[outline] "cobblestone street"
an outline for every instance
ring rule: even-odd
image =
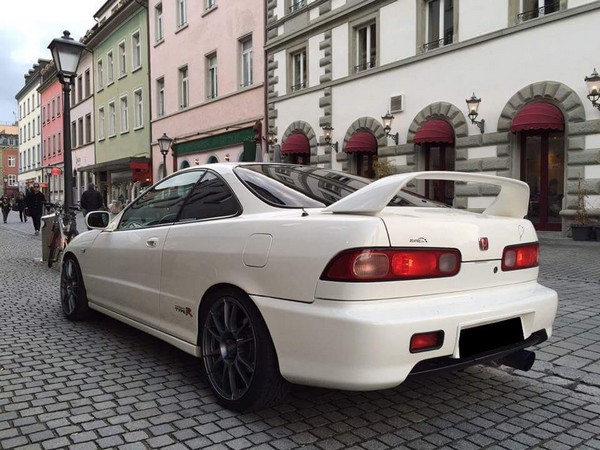
[[[59,273],[41,262],[41,237],[35,236],[30,222],[22,224],[14,213],[0,228],[0,449],[111,448],[134,449],[164,448],[173,449],[209,448],[214,449],[382,449],[401,448],[418,449],[541,448],[545,449],[600,448],[600,242],[576,242],[550,234],[542,234],[541,282],[559,292],[559,310],[553,336],[536,350],[538,360],[528,373],[504,367],[479,366],[446,375],[411,379],[395,389],[363,393],[295,387],[286,400],[276,407],[242,415],[216,405],[203,375],[200,361],[140,331],[101,315],[88,322],[74,323],[64,319],[59,303]]]

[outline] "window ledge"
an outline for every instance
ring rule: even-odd
[[[201,16],[201,17],[205,17],[206,16],[212,12],[218,9],[218,5],[216,4],[207,9],[205,9]]]
[[[123,73],[119,75],[118,80],[120,80],[126,77],[127,75],[127,73]]]
[[[107,88],[114,84],[115,80],[114,82],[114,78],[113,80],[109,81],[106,86]]]
[[[158,47],[160,45],[165,42],[165,38],[164,37],[159,40],[155,41],[154,46],[154,48]]]
[[[108,136],[110,140],[110,138],[115,138],[116,136],[116,134],[113,134]]]
[[[134,73],[142,69],[143,67],[143,65],[140,65],[138,66],[133,69],[132,68],[132,73]]]
[[[175,34],[177,34],[182,31],[188,28],[189,25],[186,21],[186,23],[179,26],[177,26],[177,28],[175,32]]]
[[[144,125],[141,125],[136,127],[132,130],[137,131],[142,130],[144,127]]]
[[[128,134],[129,133],[129,129],[128,129],[124,131],[122,131],[121,130],[120,135]]]

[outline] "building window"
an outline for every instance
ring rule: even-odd
[[[81,75],[80,74],[77,78],[77,93],[78,97],[77,101],[80,102],[83,100],[83,76]]]
[[[302,89],[306,87],[307,75],[307,70],[306,49],[302,49],[291,54],[291,91],[293,92]]]
[[[165,112],[165,87],[164,78],[159,78],[156,83],[157,99],[157,113],[158,117],[164,116]]]
[[[14,174],[9,174],[8,177],[8,184],[12,186],[14,186],[18,184],[17,181],[17,176]]]
[[[109,84],[113,83],[114,79],[114,61],[113,54],[112,50],[108,52],[107,57],[107,84]]]
[[[88,144],[92,142],[92,123],[91,114],[87,114],[85,117],[85,143]]]
[[[84,123],[83,118],[79,118],[78,120],[78,124],[77,137],[78,137],[77,141],[77,145],[79,146],[83,146],[84,130]]]
[[[438,48],[453,43],[454,25],[454,13],[453,0],[430,0],[426,2],[426,42],[423,49],[426,51]]]
[[[58,151],[59,155],[61,153],[62,145],[61,131],[60,133],[59,131],[58,135],[58,139],[57,143]]]
[[[141,67],[141,47],[140,32],[136,31],[132,36],[132,56],[133,70],[137,69],[137,68]]]
[[[208,99],[212,99],[216,98],[218,94],[217,87],[217,57],[216,52],[212,54],[207,56],[207,68],[208,66],[207,80],[208,84],[207,89],[208,94],[207,97]]]
[[[520,12],[518,15],[518,22],[522,22],[556,12],[560,10],[560,0],[521,0],[520,5]]]
[[[291,0],[288,7],[290,12],[294,12],[306,6],[306,0]]]
[[[54,99],[53,98],[51,103],[52,105],[52,119],[54,119],[56,115],[56,100]]]
[[[162,41],[164,39],[163,16],[163,10],[162,3],[160,3],[155,6],[155,41],[158,42]]]
[[[47,119],[46,118],[46,107],[44,107],[46,106],[42,107],[42,120],[45,125]]]
[[[143,125],[143,103],[142,90],[140,89],[134,92],[134,129],[141,128]]]
[[[77,136],[78,138],[77,129],[77,125],[76,121],[73,121],[71,124],[71,135],[72,143],[73,145],[77,145]]]
[[[97,86],[97,90],[100,90],[104,88],[103,82],[104,76],[102,59],[101,59],[97,61],[97,74],[96,78]]]
[[[253,67],[253,56],[252,41],[252,37],[242,39],[240,42],[241,58],[240,64],[241,68],[241,86],[244,87],[252,85],[253,81],[252,73]]]
[[[15,167],[16,165],[16,157],[12,156],[9,156],[8,159],[8,167]]]
[[[120,98],[120,132],[123,133],[129,131],[128,110],[128,98],[125,96]]]
[[[216,0],[205,0],[205,9],[207,10],[212,8],[216,6]]]
[[[56,153],[56,135],[53,135],[52,138],[52,152],[54,156]],[[28,153],[28,167],[30,164],[31,156],[29,150]],[[75,123],[73,123],[73,131],[75,131]],[[75,134],[72,135],[75,136]]]
[[[187,24],[187,0],[177,0],[178,4],[177,13],[177,27],[180,28]]]
[[[179,83],[180,87],[179,92],[180,107],[181,109],[189,107],[189,89],[188,70],[187,65],[179,70]]]
[[[61,115],[62,107],[61,100],[61,98],[60,94],[57,98],[57,116],[59,116]]]
[[[111,137],[115,136],[116,132],[116,111],[114,102],[110,102],[108,106],[109,109],[108,114],[109,114],[108,121],[108,133],[109,137]]]
[[[105,116],[104,107],[100,107],[98,110],[98,139],[101,140],[105,138]]]
[[[90,71],[89,69],[85,71],[85,97],[87,98],[90,96],[91,92],[91,84]]]
[[[126,57],[126,52],[125,43],[123,40],[119,45],[118,49],[119,65],[119,75],[120,77],[125,76],[127,72]]]
[[[355,40],[356,52],[355,57],[354,72],[360,72],[375,67],[377,58],[377,33],[376,22],[367,24],[354,28],[355,36]]]

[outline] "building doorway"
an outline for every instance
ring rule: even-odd
[[[564,195],[564,132],[551,130],[534,130],[522,132],[520,137],[521,151],[521,180],[526,182],[530,188],[530,197],[527,217],[534,225],[537,230],[548,231],[561,231],[561,221],[560,212]]]
[[[425,153],[425,167],[427,171],[455,171],[455,151],[454,146],[443,143],[427,143],[423,145]],[[454,182],[441,180],[427,180],[425,186],[425,196],[430,199],[436,201],[452,206],[454,197]]]

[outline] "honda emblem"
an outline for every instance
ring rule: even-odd
[[[489,247],[489,241],[487,237],[483,237],[479,239],[479,247],[481,251],[487,251]]]

